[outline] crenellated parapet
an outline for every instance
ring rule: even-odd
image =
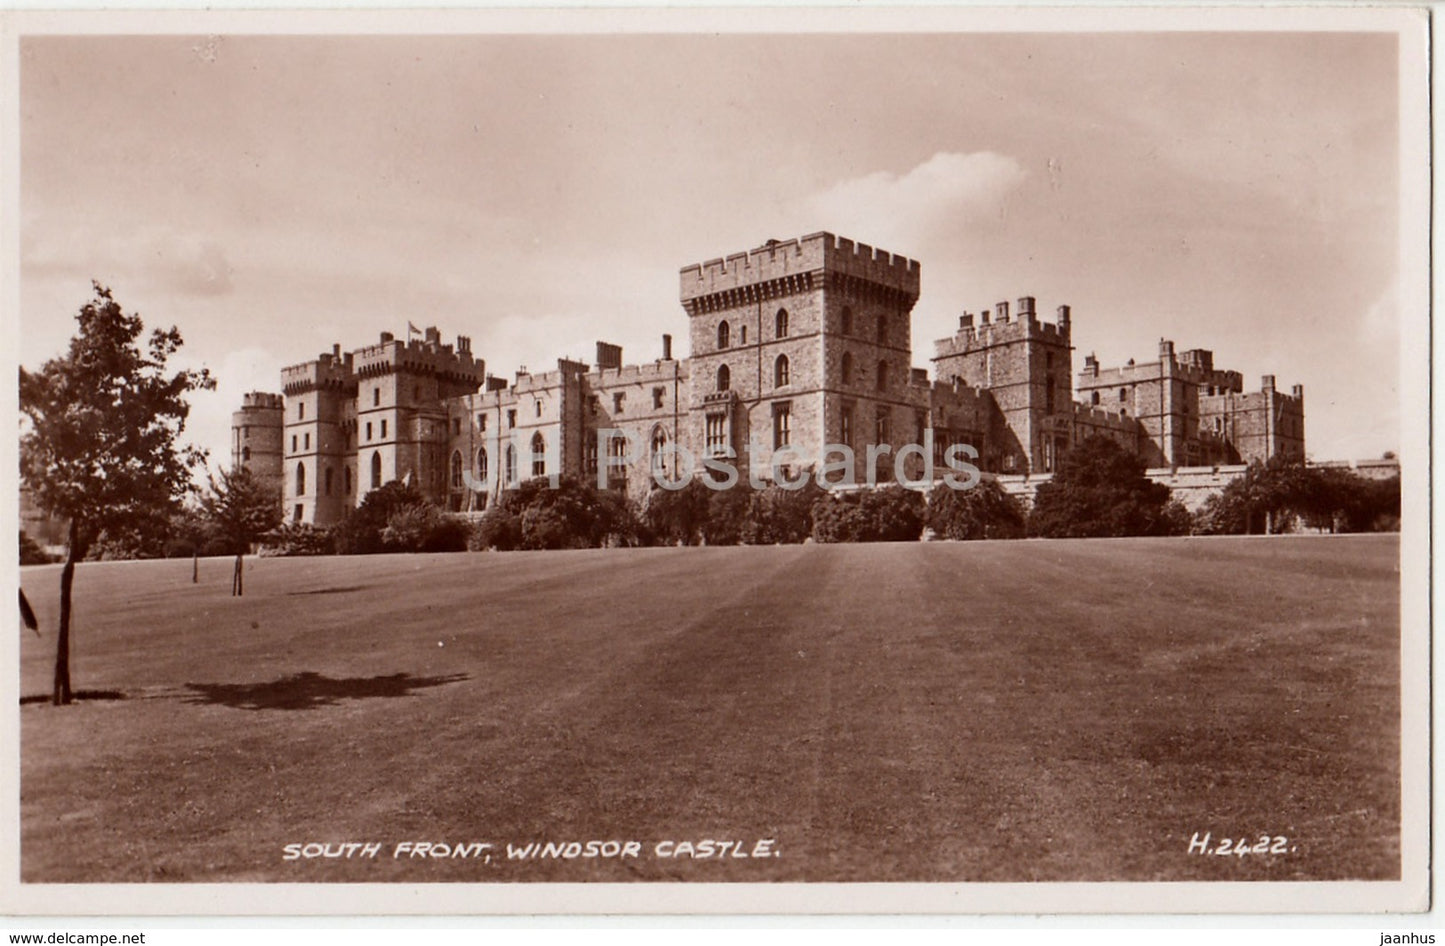
[[[965,354],[994,346],[1034,340],[1068,345],[1070,338],[1071,327],[1070,306],[1064,305],[1058,306],[1056,322],[1041,321],[1036,314],[1034,296],[1025,296],[1017,300],[1017,307],[1011,316],[1009,301],[1000,301],[991,308],[986,305],[977,316],[966,310],[960,317],[959,326],[954,335],[935,341],[934,361]]]
[[[352,360],[350,355],[340,356],[339,348],[330,353],[322,353],[317,359],[283,368],[281,373],[282,389],[287,396],[294,396],[311,391],[328,390],[340,392],[355,391],[355,377],[352,371]]]
[[[917,261],[825,232],[819,232],[795,239],[783,241],[772,240],[758,248],[683,268],[680,272],[680,298],[689,316],[824,288],[896,304],[910,310],[920,293],[920,267]]]
[[[282,394],[271,392],[256,392],[244,393],[242,400],[241,410],[284,410],[284,398]]]
[[[481,385],[486,376],[484,360],[472,356],[469,337],[459,336],[457,346],[441,343],[438,330],[434,327],[428,327],[423,338],[402,342],[388,332],[381,333],[379,343],[355,350],[351,355],[357,378],[401,373],[430,375],[442,380],[474,388]]]

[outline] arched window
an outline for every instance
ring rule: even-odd
[[[717,347],[720,349],[725,349],[729,347],[730,343],[730,328],[728,322],[724,321],[719,323],[717,330]]]
[[[654,427],[651,437],[651,467],[653,471],[655,480],[668,479],[670,475],[669,462],[672,452],[669,448],[669,439],[665,428],[660,425]]]
[[[1099,405],[1100,401],[1100,395],[1097,390],[1091,393],[1091,405]]]
[[[879,315],[877,322],[877,344],[884,344],[887,340],[887,320],[885,315]]]
[[[298,497],[304,495],[306,490],[306,473],[304,464],[298,463],[296,470],[296,494]]]
[[[508,444],[505,453],[505,481],[509,483],[514,482],[516,478],[516,453],[513,444]]]
[[[477,459],[477,478],[479,482],[486,483],[488,479],[488,472],[489,466],[488,459],[488,454],[485,448],[481,448],[478,452]]]
[[[851,384],[852,380],[854,364],[852,354],[846,351],[842,356],[841,363],[841,379],[843,384]]]
[[[451,460],[451,487],[458,490],[463,487],[463,459],[460,451],[454,451]]]
[[[877,368],[877,386],[878,390],[885,390],[888,384],[888,365],[886,361],[879,361]]]
[[[780,307],[775,316],[775,336],[778,338],[784,338],[788,336],[789,332],[789,317],[786,309]]]
[[[251,457],[251,452],[249,446],[242,447],[242,461],[249,461]]]
[[[719,392],[725,392],[729,390],[730,386],[730,371],[727,365],[720,366],[717,372],[717,377],[716,390]]]
[[[775,362],[775,387],[787,386],[790,382],[790,368],[789,361],[786,355],[779,355]]]
[[[535,432],[531,440],[531,452],[532,456],[531,475],[535,477],[544,476],[546,472],[546,445],[545,440],[541,432]]]
[[[382,462],[379,450],[373,453],[371,461],[371,488],[374,489],[381,487],[382,471]]]
[[[851,334],[853,330],[853,312],[849,306],[844,306],[841,311],[841,330],[842,334],[847,335]]]

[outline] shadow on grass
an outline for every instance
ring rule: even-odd
[[[458,682],[467,679],[466,673],[431,677],[414,677],[404,673],[364,678],[333,679],[314,672],[304,672],[269,682],[249,684],[186,684],[195,695],[185,702],[195,704],[217,704],[241,709],[258,710],[272,709],[289,710],[306,710],[331,706],[348,699],[387,698],[408,696],[416,690]]]
[[[72,692],[72,703],[84,700],[93,701],[113,701],[126,699],[126,695],[122,691],[108,690],[77,690]],[[45,703],[51,703],[51,694],[37,694],[21,697],[19,701],[21,705]]]
[[[348,593],[363,590],[366,586],[356,585],[358,586],[337,586],[311,590],[297,591],[289,592],[289,596],[301,596],[335,594]]]

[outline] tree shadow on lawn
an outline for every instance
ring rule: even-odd
[[[414,677],[404,673],[364,678],[333,679],[314,672],[303,672],[269,682],[248,684],[185,684],[196,694],[185,702],[195,704],[218,704],[240,709],[259,710],[273,709],[288,710],[304,710],[336,705],[340,700],[407,696],[416,690],[458,682],[468,678],[467,673],[430,677]]]

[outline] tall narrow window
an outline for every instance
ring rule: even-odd
[[[381,487],[382,475],[382,460],[379,451],[375,451],[372,456],[371,463],[371,488],[374,489]]]
[[[388,424],[387,419],[382,419],[380,423],[380,434],[382,439],[387,438]]]
[[[298,497],[304,495],[306,491],[306,473],[304,464],[298,463],[296,470],[296,494]]]
[[[887,343],[887,317],[879,314],[877,322],[877,343],[881,345]]]
[[[651,466],[655,480],[663,480],[671,478],[670,474],[669,463],[671,452],[668,447],[669,442],[666,430],[661,425],[654,427],[651,438],[651,453],[652,459]]]
[[[841,382],[844,384],[851,384],[853,376],[853,358],[850,352],[846,352],[842,355],[841,364]]]
[[[513,445],[508,444],[505,453],[505,480],[508,484],[514,482],[516,478],[516,453]]]
[[[730,327],[728,322],[724,321],[719,323],[717,330],[717,347],[720,349],[725,349],[729,347],[730,343]]]
[[[786,355],[779,355],[775,362],[775,387],[787,386],[790,382],[790,366],[789,361]]]
[[[458,490],[462,488],[463,484],[463,459],[460,451],[454,451],[451,460],[451,487]]]
[[[745,346],[747,343],[747,324],[742,324],[739,329],[739,344]]]
[[[305,419],[305,402],[298,402],[298,419]]]
[[[334,472],[333,468],[328,466],[324,472],[324,491],[325,495],[331,495],[333,486]]]
[[[539,477],[546,475],[546,460],[545,455],[546,447],[545,440],[541,432],[535,432],[531,440],[532,466],[532,477]]]
[[[717,455],[723,453],[727,443],[726,418],[722,415],[709,415],[706,417],[705,442],[706,448],[709,455]]]
[[[881,391],[886,389],[888,385],[888,365],[886,361],[879,361],[877,368],[877,389]]]
[[[850,335],[853,331],[853,312],[849,306],[844,306],[841,311],[841,333],[845,335]]]
[[[379,387],[375,387],[377,388],[373,388],[373,406],[379,406],[380,400],[380,391]]]
[[[852,404],[842,406],[840,418],[840,435],[841,443],[851,447],[854,436],[854,408]]]
[[[486,448],[482,448],[478,450],[477,461],[477,478],[479,482],[486,483],[488,479],[488,454]]]
[[[783,403],[774,405],[773,423],[774,431],[774,449],[790,445],[790,403]]]
[[[719,392],[725,392],[729,390],[730,386],[730,370],[727,365],[723,365],[718,368],[716,383],[716,390]]]
[[[249,461],[251,457],[251,452],[249,446],[247,446],[242,448],[242,457],[243,461]]]
[[[789,316],[786,309],[780,308],[775,315],[775,337],[780,338],[786,338],[789,333]]]
[[[349,466],[343,468],[343,472],[344,490],[346,495],[350,495],[352,491],[352,474]]]
[[[881,444],[891,442],[891,419],[889,409],[885,407],[878,407],[875,423],[875,442]]]

